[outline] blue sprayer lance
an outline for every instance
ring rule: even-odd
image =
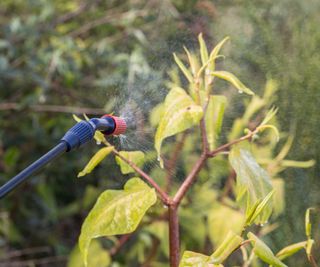
[[[22,183],[28,178],[47,164],[55,159],[64,153],[76,149],[93,139],[94,135],[97,130],[102,131],[106,135],[118,135],[123,134],[126,130],[126,124],[125,120],[119,117],[114,116],[110,115],[105,115],[100,118],[93,118],[87,121],[82,121],[77,123],[70,129],[65,134],[57,145],[44,155],[26,168],[2,186],[0,188],[0,199],[4,197]]]

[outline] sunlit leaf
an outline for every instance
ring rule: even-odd
[[[315,160],[301,161],[287,160],[283,160],[281,161],[281,165],[282,167],[301,168],[309,168],[315,165],[316,161]]]
[[[219,264],[221,263],[229,257],[233,252],[233,251],[239,247],[243,240],[240,236],[230,231],[223,242],[210,257],[210,262],[215,264]]]
[[[195,125],[199,122],[203,115],[203,110],[201,106],[195,104],[191,97],[182,89],[177,86],[170,91],[165,100],[164,112],[159,124],[157,130],[155,137],[155,148],[158,153],[158,159],[161,160],[160,156],[161,148],[162,143],[164,139],[170,136],[174,135],[187,129]],[[162,167],[163,165],[162,160],[160,162]]]
[[[296,243],[288,246],[279,251],[276,255],[280,260],[282,260],[296,253],[300,250],[304,248],[306,248],[307,242],[308,241],[304,241],[302,242]]]
[[[218,58],[217,57],[222,47],[225,43],[228,39],[229,41],[229,37],[225,37],[224,39],[217,44],[211,52],[209,58],[209,60],[212,59]],[[214,71],[215,69],[215,61],[213,60],[208,67],[208,68],[210,71]]]
[[[311,238],[311,234],[312,226],[310,219],[310,213],[312,209],[313,211],[313,208],[309,208],[306,210],[305,217],[305,233],[307,237],[307,238]]]
[[[264,119],[260,124],[260,126],[266,125],[270,120],[272,120],[278,111],[278,109],[274,107],[270,109],[267,113]]]
[[[210,239],[214,245],[218,245],[222,243],[230,231],[235,233],[240,234],[244,226],[245,220],[244,215],[240,212],[226,206],[221,205],[217,205],[209,212],[208,219],[208,227],[209,235]]]
[[[139,167],[140,167],[143,165],[144,161],[144,153],[140,151],[119,151],[120,155],[133,163]],[[121,157],[116,156],[116,161],[119,166],[120,166],[121,172],[122,174],[126,174],[130,173],[135,172],[133,168],[132,170],[132,167],[120,158]]]
[[[80,173],[79,171],[78,177],[81,177],[86,175],[87,174],[91,173],[94,168],[108,155],[113,151],[114,147],[105,147],[101,149],[90,159],[90,160],[83,170]]]
[[[223,265],[219,264],[212,264],[208,261],[210,261],[210,257],[202,254],[190,251],[185,251],[180,262],[179,267],[223,267]]]
[[[272,187],[271,180],[268,174],[265,170],[260,167],[253,157],[250,152],[244,149],[239,146],[234,146],[229,155],[229,160],[231,164],[237,175],[236,192],[237,200],[241,207],[245,209],[246,213],[246,219],[252,215],[252,210],[256,208],[262,200],[266,198],[268,194],[272,191]],[[272,210],[272,201],[268,201],[259,215],[254,222],[258,224],[266,223],[271,214]]]
[[[242,93],[243,92],[248,94],[249,95],[254,95],[254,93],[239,80],[236,76],[229,72],[225,71],[215,71],[211,73],[214,76],[227,81],[231,83],[233,86],[237,88],[240,93]]]
[[[253,233],[249,232],[248,234],[248,238],[249,238],[253,246],[253,250],[256,255],[262,260],[267,263],[275,267],[287,267],[287,265],[286,265],[279,260],[273,253],[269,247],[261,240],[256,236]]]
[[[161,118],[164,111],[164,105],[165,104],[161,103],[157,105],[152,109],[152,110],[149,117],[150,123],[151,125],[155,127],[156,126],[159,124]]]
[[[101,194],[92,210],[90,212],[82,225],[81,232],[79,239],[79,247],[82,254],[85,265],[87,267],[87,259],[89,246],[92,239],[102,236],[108,236],[125,234],[133,232],[137,227],[145,213],[151,206],[155,204],[157,197],[154,189],[151,188],[139,178],[131,178],[125,185],[123,190],[107,190]]]
[[[265,208],[271,201],[274,194],[274,190],[272,190],[262,201],[258,201],[256,207],[253,208],[252,211],[248,217],[247,215],[246,221],[246,225],[251,225],[256,219],[264,210]]]
[[[219,95],[210,96],[210,97],[205,117],[205,120],[207,132],[207,136],[210,150],[213,150],[216,146],[216,142],[221,130],[224,113],[227,102],[227,100],[225,96]]]
[[[188,57],[189,62],[192,74],[193,74],[194,77],[197,72],[199,68],[199,65],[195,56],[192,54],[190,52],[185,46],[184,49]]]
[[[95,240],[93,240],[89,248],[88,255],[88,266],[91,267],[107,267],[111,264],[111,259],[109,254],[107,250],[103,249],[99,241]],[[78,244],[77,244],[71,253],[68,262],[67,267],[84,267],[83,259],[80,252]]]
[[[201,32],[198,36],[198,39],[200,47],[200,53],[201,59],[203,66],[208,61],[209,57],[207,47],[203,38],[202,34]]]
[[[258,125],[258,130],[261,131],[267,129],[271,129],[275,135],[276,137],[277,143],[280,139],[280,135],[278,130],[277,127],[273,126],[275,125],[266,124],[265,125],[259,126]]]
[[[191,73],[186,67],[176,54],[174,52],[173,57],[174,55],[174,59],[176,63],[179,67],[180,69],[183,73],[189,82],[189,83],[193,83],[193,77]]]

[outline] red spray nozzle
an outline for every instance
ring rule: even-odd
[[[107,114],[101,117],[104,118],[111,118],[114,122],[115,125],[114,126],[113,132],[110,134],[114,135],[117,135],[124,134],[126,130],[127,126],[125,120],[123,118]]]

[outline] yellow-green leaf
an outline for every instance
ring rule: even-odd
[[[80,173],[79,171],[78,177],[81,177],[86,175],[87,174],[91,173],[94,168],[108,155],[113,151],[114,147],[105,147],[101,149],[90,159],[90,160],[83,170]]]
[[[256,236],[253,233],[249,232],[248,234],[248,238],[249,238],[253,246],[253,250],[255,254],[256,255],[262,260],[267,263],[275,267],[287,267],[287,265],[286,265],[279,260],[273,253],[269,247],[261,240]]]
[[[203,38],[202,34],[201,32],[198,36],[198,39],[200,47],[200,52],[201,60],[203,65],[206,64],[209,58],[208,53],[207,47]]]
[[[235,250],[239,247],[243,240],[240,236],[230,231],[223,242],[210,257],[210,263],[219,264],[221,263],[229,257],[233,252]]]
[[[186,67],[176,54],[174,52],[173,57],[174,55],[174,59],[176,63],[179,67],[180,69],[183,73],[189,82],[189,83],[193,83],[193,77],[191,73]]]
[[[218,57],[218,53],[219,53],[222,47],[225,43],[228,39],[229,41],[229,37],[225,37],[224,39],[217,44],[211,52],[210,55],[209,60],[214,59],[216,59]],[[215,62],[216,61],[212,60],[208,68],[209,68],[210,71],[214,71],[215,69]]]
[[[142,166],[144,162],[144,153],[140,151],[119,151],[120,155],[133,163],[139,167],[143,167]],[[120,166],[121,172],[122,174],[126,174],[130,173],[135,172],[133,168],[132,170],[132,167],[120,158],[121,157],[116,156],[116,161],[119,166]]]
[[[145,213],[151,206],[155,204],[157,197],[154,189],[151,188],[139,178],[131,178],[125,185],[123,190],[107,190],[101,194],[93,208],[83,223],[79,240],[79,247],[86,267],[87,263],[88,250],[92,239],[102,236],[109,236],[125,234],[133,232],[137,227]]]
[[[187,129],[195,125],[199,122],[203,115],[203,110],[201,106],[195,104],[191,97],[181,88],[175,87],[170,91],[165,100],[164,105],[164,112],[157,129],[155,137],[155,148],[158,154],[158,161],[159,159],[162,167],[163,165],[160,157],[161,147],[162,143],[164,139],[170,136],[174,135]]]
[[[313,208],[309,208],[306,210],[305,217],[305,232],[308,239],[312,238],[311,237],[312,223],[311,225],[310,218],[310,213],[312,209],[313,211]]]
[[[99,241],[95,240],[94,239],[91,243],[88,253],[89,257],[88,258],[88,266],[91,267],[107,267],[111,264],[111,259],[109,254],[107,250],[103,249]],[[67,267],[83,267],[85,266],[80,252],[78,244],[77,244],[70,254],[68,262]]]
[[[202,254],[190,251],[185,251],[180,262],[179,267],[223,267],[223,265],[219,264],[218,265],[209,263],[211,257]]]
[[[157,105],[156,105],[152,110],[150,114],[149,119],[151,126],[156,127],[159,123],[161,118],[164,111],[164,105],[165,104],[161,103]]]
[[[296,253],[300,250],[304,248],[306,248],[307,242],[308,241],[304,241],[302,242],[296,243],[288,246],[279,251],[276,255],[280,260],[282,260]]]
[[[244,215],[240,212],[226,206],[220,205],[215,205],[213,209],[209,212],[208,221],[208,230],[210,239],[212,243],[216,246],[221,244],[224,240],[228,233],[231,231],[237,234],[240,234],[244,226],[245,220]]]
[[[230,163],[237,174],[236,189],[237,202],[239,203],[241,207],[245,209],[246,213],[246,220],[252,215],[252,211],[257,208],[261,201],[266,198],[268,194],[272,191],[272,187],[271,180],[267,172],[259,166],[259,165],[253,157],[250,152],[244,149],[239,146],[234,146],[229,154],[229,159]],[[272,202],[270,199],[254,222],[257,224],[261,224],[266,223],[271,214],[272,210]]]
[[[196,57],[191,53],[190,52],[185,46],[184,49],[187,55],[189,62],[189,66],[190,64],[191,71],[194,77],[197,72],[199,68],[199,65]]]
[[[221,130],[223,119],[225,109],[227,102],[226,97],[221,95],[214,95],[210,97],[205,117],[205,120],[207,132],[207,136],[210,150],[213,150],[216,146],[216,142]]]
[[[268,205],[272,198],[274,194],[274,190],[273,190],[261,201],[257,201],[256,204],[257,204],[256,207],[253,208],[251,213],[250,214],[246,219],[246,225],[251,225],[256,219],[264,210],[267,205]]]
[[[215,71],[211,73],[214,76],[227,81],[231,83],[232,85],[238,89],[239,93],[243,93],[242,92],[249,94],[247,95],[254,95],[253,91],[252,91],[241,82],[236,76],[229,72],[225,71]]]

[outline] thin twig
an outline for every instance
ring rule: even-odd
[[[220,153],[221,152],[223,152],[228,149],[232,146],[243,141],[251,139],[254,134],[256,134],[257,130],[250,132],[246,135],[240,138],[223,145],[212,151],[211,150],[208,154],[207,153],[208,157],[214,157]]]
[[[166,192],[154,181],[152,177],[151,177],[136,165],[131,161],[124,157],[115,149],[114,148],[112,152],[122,160],[125,162],[132,168],[144,179],[153,186],[156,191],[157,191],[159,196],[163,203],[167,205],[169,203],[169,199],[170,199]],[[106,146],[110,146],[111,145],[107,142],[103,142]]]
[[[96,115],[100,115],[105,114],[105,113],[104,109],[88,108],[79,107],[71,106],[49,105],[31,105],[26,107],[22,107],[17,103],[0,103],[0,111],[11,110],[30,109],[37,112],[47,112],[60,113],[83,114],[83,113],[87,114]]]
[[[130,234],[122,235],[118,240],[118,242],[114,245],[116,246],[113,246],[109,252],[110,252],[110,255],[115,255],[122,247],[132,236],[133,235],[132,233]]]

